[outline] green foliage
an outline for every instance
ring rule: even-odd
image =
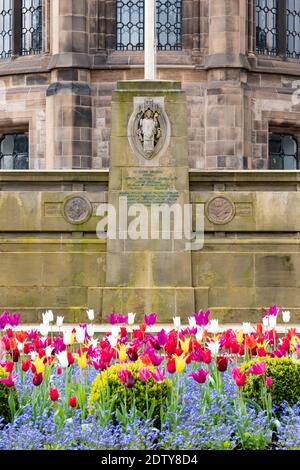
[[[18,405],[18,396],[17,391],[15,387],[9,388],[4,384],[0,382],[0,416],[4,421],[4,423],[11,421],[14,415],[16,409]],[[9,375],[0,365],[0,379],[9,377]]]
[[[300,361],[290,358],[271,358],[267,357],[262,360],[266,362],[266,377],[271,377],[273,382],[272,387],[268,390],[271,395],[273,404],[280,406],[285,400],[291,405],[295,404],[299,401],[300,395]],[[243,393],[246,397],[260,401],[261,397],[261,389],[265,377],[257,376],[250,374],[247,377],[247,382],[243,389]],[[263,361],[257,358],[253,360],[243,364],[240,369],[245,373],[249,369],[254,362]]]
[[[127,364],[115,364],[108,369],[97,375],[92,385],[88,404],[90,413],[107,411],[108,409],[111,415],[114,411],[118,416],[120,411],[123,413],[125,408],[129,411],[136,411],[143,417],[147,419],[152,418],[160,421],[162,411],[166,411],[167,405],[172,395],[174,388],[172,381],[166,378],[162,383],[157,383],[152,377],[144,383],[140,378],[139,374],[140,366],[136,363],[129,363]],[[134,387],[130,389],[126,388],[119,378],[117,372],[123,369],[128,369],[133,375],[135,379],[135,383]]]

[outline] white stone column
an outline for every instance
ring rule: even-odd
[[[144,25],[145,30],[144,41],[145,63],[145,80],[156,80],[156,16],[156,0],[145,0]]]

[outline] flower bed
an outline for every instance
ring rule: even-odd
[[[0,431],[0,449],[183,449],[255,450],[272,449],[300,449],[300,336],[295,329],[287,329],[281,337],[276,330],[277,317],[282,312],[274,305],[264,315],[263,322],[256,325],[245,323],[235,331],[231,329],[221,332],[218,321],[210,318],[210,312],[200,311],[190,318],[188,325],[182,327],[180,317],[174,317],[174,327],[167,331],[151,332],[157,320],[157,314],[145,315],[143,324],[136,326],[134,314],[110,314],[111,331],[100,338],[95,338],[94,313],[88,310],[89,322],[71,330],[63,326],[63,317],[57,317],[58,335],[52,334],[53,314],[50,310],[43,315],[43,324],[35,331],[16,331],[20,316],[4,312],[0,318],[1,339],[0,344],[0,393],[0,410],[7,409]],[[287,324],[290,315],[283,311],[283,317]]]

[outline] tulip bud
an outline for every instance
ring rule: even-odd
[[[59,397],[59,393],[57,388],[51,388],[49,393],[51,401],[57,401]]]
[[[76,408],[77,404],[77,398],[75,397],[70,397],[69,402],[71,408]]]
[[[290,311],[283,311],[282,314],[283,321],[284,323],[288,323],[290,320],[291,315]]]
[[[94,310],[91,309],[86,311],[88,318],[90,321],[94,321],[95,316],[94,314]]]

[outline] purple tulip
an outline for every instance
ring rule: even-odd
[[[190,375],[197,383],[202,384],[206,382],[207,374],[208,376],[209,372],[203,369],[200,369],[196,372],[192,372]]]
[[[148,353],[148,354],[151,361],[153,365],[157,367],[158,366],[161,364],[164,358],[163,356],[159,356],[155,354],[154,350],[153,350]]]
[[[118,315],[112,312],[112,314],[111,312],[108,316],[108,320],[111,325],[117,324],[118,322]]]
[[[157,338],[158,344],[162,347],[167,343],[168,337],[164,329],[163,329],[157,334]]]
[[[200,312],[194,314],[196,321],[197,325],[201,327],[204,327],[208,325],[209,321],[209,317],[211,313],[210,310],[209,310],[205,312],[202,310],[198,311]]]
[[[13,327],[17,327],[20,323],[20,315],[18,313],[14,312],[8,319],[8,323]]]
[[[128,315],[126,315],[118,314],[117,319],[118,319],[118,323],[120,324],[124,324],[127,323],[128,319]]]
[[[9,318],[10,316],[8,311],[4,311],[0,317],[0,328],[1,330],[5,329],[5,328],[9,322]]]
[[[155,324],[157,320],[157,314],[155,313],[151,313],[149,314],[145,314],[144,317],[145,322],[147,326],[151,326]]]
[[[142,368],[142,370],[141,368],[139,372],[140,374],[140,379],[145,382],[151,377],[151,372],[150,370],[146,368]]]
[[[161,369],[163,370],[155,369],[155,371],[151,372],[152,376],[152,377],[155,381],[159,383],[162,382],[165,378],[165,368]]]

